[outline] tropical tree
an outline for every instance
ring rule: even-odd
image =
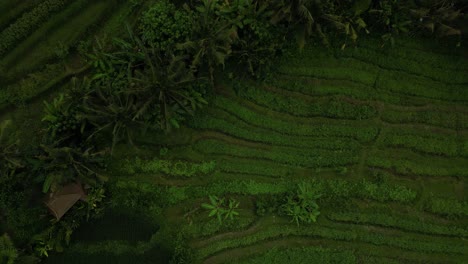
[[[108,88],[110,87],[96,87],[88,96],[84,103],[84,109],[83,118],[89,123],[94,126],[94,131],[88,136],[87,140],[89,140],[97,135],[110,132],[112,136],[111,155],[117,143],[126,139],[132,146],[135,126],[142,123],[134,120],[137,110],[137,99],[134,95],[124,91],[115,91]]]
[[[43,180],[43,186],[42,190],[45,194],[50,191],[53,192],[57,190],[66,183],[78,181],[94,186],[99,182],[105,181],[107,179],[96,171],[102,161],[100,158],[105,152],[92,152],[91,148],[83,150],[66,147],[60,147],[41,145],[43,153],[36,157],[42,163],[36,169]]]
[[[317,1],[313,0],[294,0],[290,1],[284,0],[279,1],[265,1],[273,4],[275,8],[275,12],[271,18],[271,23],[275,24],[275,25],[282,21],[286,21],[291,29],[295,35],[300,49],[304,47],[306,40],[312,33],[314,29],[315,20],[313,14],[312,9],[316,7]]]
[[[161,129],[168,132],[173,127],[178,128],[184,114],[188,114],[193,115],[194,111],[207,103],[203,98],[201,93],[192,88],[197,81],[192,72],[185,64],[186,56],[176,56],[170,53],[165,57],[161,56],[157,50],[153,48],[149,49],[143,46],[142,49],[145,53],[145,68],[135,72],[133,79],[136,88],[139,94],[139,98],[142,103],[138,108],[133,120],[141,118],[158,123]]]

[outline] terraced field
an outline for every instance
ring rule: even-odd
[[[329,50],[319,47],[308,47],[302,54],[293,54],[278,62],[276,75],[266,82],[226,81],[221,83],[210,105],[189,121],[189,125],[167,136],[147,135],[139,140],[139,148],[131,151],[123,145],[118,158],[127,160],[116,165],[112,193],[134,193],[121,200],[115,201],[114,207],[123,208],[144,204],[140,211],[162,227],[150,238],[133,245],[129,241],[110,239],[92,244],[84,240],[72,246],[66,263],[103,263],[83,256],[101,250],[111,254],[108,259],[117,259],[111,256],[134,254],[144,263],[162,263],[148,256],[157,245],[172,244],[181,231],[199,263],[464,263],[468,258],[468,203],[466,189],[468,169],[468,63],[463,56],[436,51],[414,41],[390,50],[375,50],[373,40],[368,39],[358,49]],[[302,181],[309,182],[324,195],[319,202],[321,210],[317,223],[297,226],[288,219],[273,214],[257,215],[256,201],[267,195],[284,193],[294,189]],[[220,227],[199,205],[207,200],[206,193],[236,198],[240,203],[240,218],[233,223]],[[167,173],[167,166],[181,166],[180,175]],[[188,165],[197,173],[184,174]],[[167,147],[168,154],[159,154],[161,150]]]
[[[362,38],[358,48],[331,49],[310,45],[303,52],[286,55],[275,66],[274,74],[265,81],[220,79],[210,104],[188,121],[188,125],[167,135],[147,134],[138,139],[138,148],[119,145],[111,170],[109,192],[112,203],[105,217],[93,225],[85,226],[77,231],[70,246],[64,253],[51,255],[45,263],[167,263],[175,245],[184,244],[193,250],[197,263],[465,263],[468,258],[468,198],[466,189],[468,173],[468,63],[466,50],[453,50],[420,40],[404,39],[393,48],[380,48],[378,39]],[[13,107],[32,101],[57,90],[73,76],[84,72],[89,68],[76,54],[82,40],[90,42],[95,35],[118,34],[123,23],[136,11],[131,1],[45,0],[16,1],[8,0],[0,2],[0,10],[12,10],[0,18],[0,114],[14,115]],[[298,226],[288,218],[269,213],[258,213],[258,202],[268,196],[290,192],[301,182],[309,183],[322,194],[319,203],[321,212],[316,223]],[[240,201],[239,218],[221,226],[199,206],[208,200],[206,193],[223,197],[232,197]],[[34,105],[28,111],[39,116],[35,108],[43,106]],[[20,32],[12,38],[9,33]],[[53,3],[53,8],[42,8]],[[35,20],[29,18],[35,12]]]

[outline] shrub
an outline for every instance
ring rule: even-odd
[[[177,43],[184,42],[191,33],[191,13],[185,10],[180,10],[176,8],[176,6],[167,0],[158,1],[143,12],[139,27],[142,40],[150,46],[153,45],[163,51],[173,49]]]
[[[335,221],[357,223],[367,225],[374,225],[395,228],[428,234],[446,235],[453,236],[459,236],[468,237],[468,229],[450,225],[444,225],[431,222],[426,220],[422,221],[418,218],[411,217],[400,215],[390,215],[386,212],[382,211],[362,212],[362,211],[358,213],[354,212],[332,212],[327,214],[327,218]]]
[[[256,213],[259,216],[263,216],[267,214],[275,214],[279,213],[278,211],[284,200],[284,196],[282,195],[259,195],[261,196],[257,196],[255,203]]]
[[[260,264],[269,263],[273,264],[288,263],[345,263],[349,264],[358,263],[357,259],[354,252],[347,250],[339,250],[324,248],[319,246],[317,247],[283,248],[269,248],[266,252],[257,254],[244,260],[237,260],[227,263],[234,264]]]

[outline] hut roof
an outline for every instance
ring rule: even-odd
[[[74,204],[80,200],[86,201],[86,195],[81,184],[77,183],[71,183],[64,186],[54,193],[51,193],[48,199],[47,198],[46,204],[52,214],[59,220],[63,217],[63,216]]]

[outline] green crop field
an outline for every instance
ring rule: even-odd
[[[81,108],[70,104],[69,108],[84,113],[76,116],[87,123],[74,131],[90,137],[79,142],[53,138],[62,131],[47,128],[43,101],[53,102],[60,93],[77,95],[71,82],[84,77],[90,79],[90,87],[101,85],[109,80],[114,90],[122,89],[116,83],[129,79],[125,88],[137,86],[141,76],[135,73],[151,53],[134,55],[128,64],[117,62],[132,51],[142,52],[145,39],[112,47],[125,49],[111,54],[96,52],[95,39],[122,38],[127,34],[124,24],[138,28],[139,14],[158,1],[78,0],[49,0],[16,2],[4,0],[0,5],[0,124],[11,122],[20,146],[34,155],[19,162],[20,150],[12,160],[10,145],[1,146],[5,125],[0,126],[0,162],[23,165],[8,173],[0,165],[0,185],[15,182],[0,195],[0,234],[9,234],[0,238],[0,264],[7,263],[9,236],[27,263],[67,264],[188,263],[222,264],[305,263],[468,263],[468,52],[465,39],[460,47],[420,36],[399,36],[395,44],[382,47],[379,34],[361,35],[355,46],[332,45],[326,48],[318,39],[310,40],[301,51],[292,45],[284,47],[281,56],[275,56],[262,79],[236,75],[247,68],[233,60],[216,66],[212,90],[200,92],[205,97],[200,108],[184,93],[158,93],[154,100],[162,104],[164,96],[173,98],[174,112],[169,113],[172,129],[162,130],[130,125],[126,114],[129,100],[99,90],[100,101],[85,101],[94,96],[93,88],[87,88]],[[40,165],[54,153],[45,149],[52,131],[52,139],[63,147],[91,151],[83,145],[93,142],[92,148],[110,152],[97,167],[105,179],[99,188],[86,187],[90,200],[78,203],[62,221],[54,222],[42,204],[46,193],[53,193],[56,186],[48,180],[51,166],[58,172],[57,155],[50,165]],[[68,160],[74,162],[63,178],[82,166],[93,174],[94,169],[67,149]],[[110,57],[115,68],[103,74],[105,59],[95,65],[85,53]],[[49,245],[50,241],[36,235],[52,222],[49,238],[55,235],[68,243]],[[104,110],[88,111],[106,100],[111,97],[115,117]],[[295,217],[305,206],[310,214],[315,205],[314,220],[306,221]],[[169,110],[158,104],[144,121],[153,120]],[[197,79],[213,65],[194,65]],[[171,71],[163,73],[164,85],[177,89],[169,77]],[[139,112],[130,120],[139,122],[147,117]],[[106,194],[94,201],[95,190],[102,190]],[[89,113],[109,116],[107,123]],[[83,223],[75,228],[73,217],[81,217]],[[188,107],[193,109],[188,116],[177,115]],[[23,180],[13,180],[18,170]],[[29,209],[8,210],[8,206]],[[46,151],[31,150],[37,145]],[[98,181],[83,181],[90,186]],[[58,185],[72,181],[68,177]],[[295,202],[294,207],[288,211],[288,205]],[[99,216],[90,218],[90,211]],[[37,216],[38,223],[30,222]]]

